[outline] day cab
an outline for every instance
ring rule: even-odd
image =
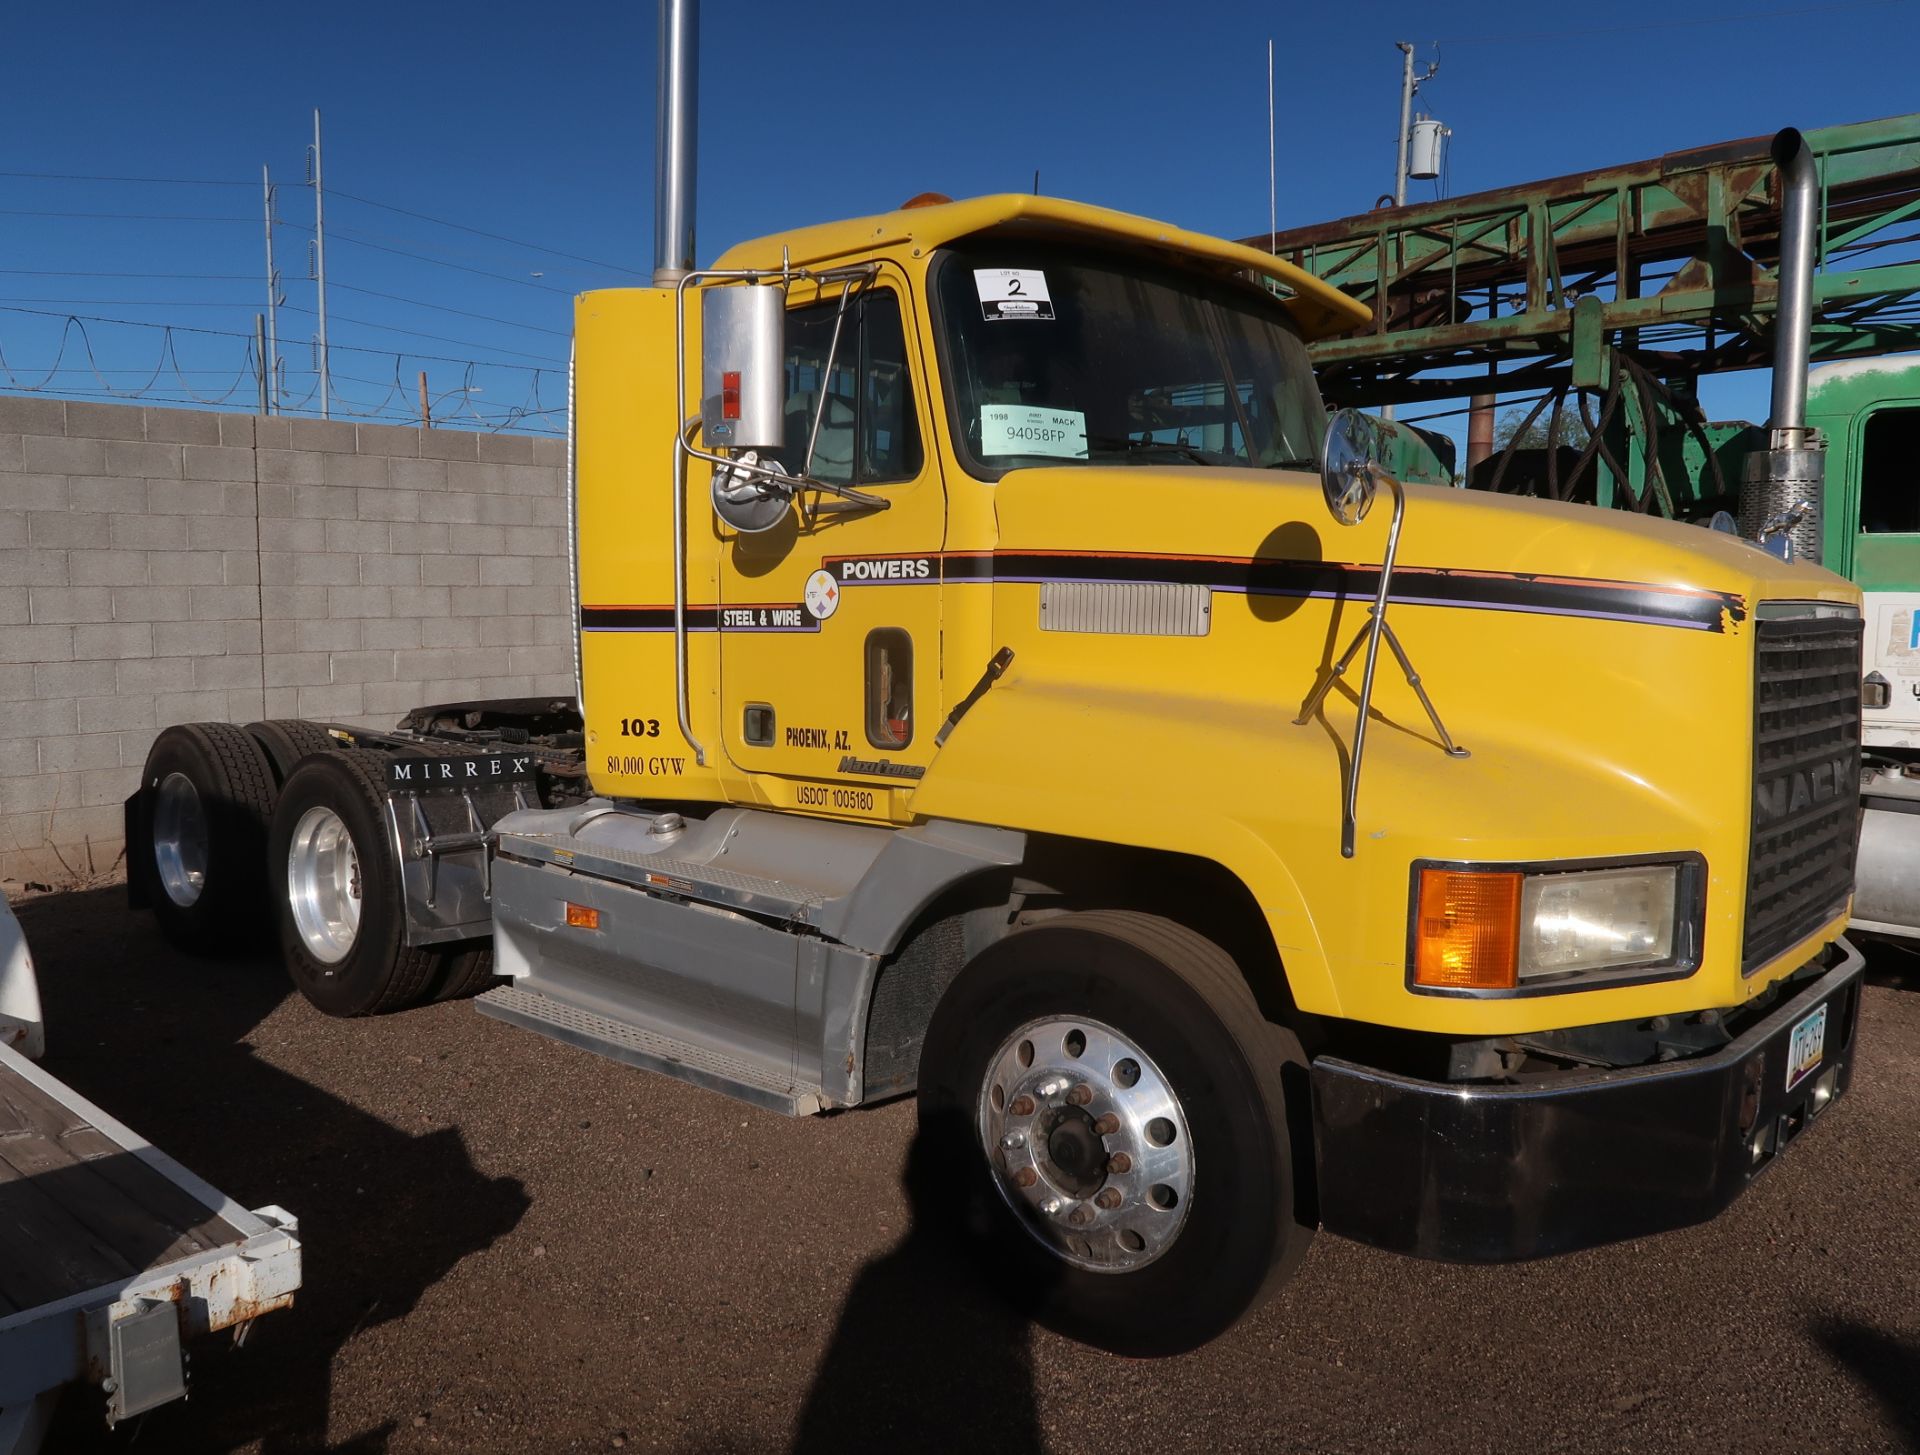
[[[1148,1353],[1188,1347],[1224,1329],[1297,1264],[1314,1226],[1393,1250],[1462,1261],[1532,1258],[1708,1219],[1849,1085],[1861,960],[1846,944],[1859,748],[1860,594],[1845,580],[1700,528],[1540,501],[1407,485],[1401,512],[1368,511],[1378,461],[1322,458],[1329,431],[1304,344],[1362,320],[1362,306],[1273,256],[1161,223],[1043,197],[1001,196],[915,207],[748,242],[672,287],[588,292],[577,304],[574,449],[578,647],[591,801],[504,819],[492,867],[497,959],[511,986],[481,1002],[491,1013],[793,1113],[837,1109],[918,1089],[926,1165],[958,1179],[942,1209],[1051,1322],[1106,1346]],[[1362,757],[1354,704],[1371,686]]]

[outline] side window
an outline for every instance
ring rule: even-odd
[[[842,305],[838,298],[789,311],[787,335],[784,463],[798,472],[806,458],[809,438],[813,438],[812,474],[834,484],[864,485],[913,480],[920,472],[923,458],[898,297],[890,290],[876,289],[848,304],[836,349],[833,336]],[[833,369],[826,368],[829,351],[833,352]]]
[[[913,738],[913,671],[911,638],[900,628],[877,628],[870,632],[865,643],[866,689],[865,727],[868,740],[875,748],[898,749],[907,746]]]
[[[1860,460],[1860,531],[1868,533],[1920,533],[1920,433],[1920,407],[1877,410],[1865,424]]]

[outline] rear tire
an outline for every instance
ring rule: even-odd
[[[139,821],[141,844],[152,878],[151,905],[162,934],[179,949],[202,954],[234,949],[258,938],[267,921],[264,871],[267,830],[274,803],[274,782],[267,757],[247,731],[224,722],[169,726],[155,739],[144,766]]]
[[[422,1002],[459,954],[435,947],[406,947],[402,879],[386,829],[380,753],[346,749],[306,757],[288,778],[275,811],[267,856],[279,936],[290,978],[304,997],[326,1015],[353,1017],[389,1012]]]
[[[1265,1021],[1231,959],[1216,945],[1180,925],[1146,914],[1104,911],[1063,916],[993,944],[962,971],[934,1011],[920,1061],[918,1166],[942,1169],[948,1184],[934,1196],[917,1198],[916,1215],[945,1221],[1019,1308],[1061,1333],[1120,1354],[1155,1357],[1191,1350],[1227,1330],[1290,1276],[1304,1256],[1314,1230],[1296,1220],[1296,1191],[1282,1068],[1305,1061],[1292,1034]]]
[[[434,1003],[473,997],[492,987],[500,977],[496,974],[491,944],[482,941],[482,947],[466,949],[450,956],[437,984],[429,992],[427,999]]]
[[[283,785],[296,767],[304,758],[318,752],[333,751],[344,746],[320,725],[306,720],[268,720],[248,724],[245,730],[261,744],[273,767],[276,785]]]

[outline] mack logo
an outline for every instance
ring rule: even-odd
[[[1804,770],[1797,770],[1760,781],[1756,786],[1756,813],[1763,824],[1789,817],[1808,807],[1837,798],[1850,777],[1848,759],[1839,758]]]
[[[832,569],[840,582],[888,581],[923,581],[933,579],[932,563],[929,558],[861,558],[842,560],[834,563]]]

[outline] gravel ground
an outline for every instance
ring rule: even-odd
[[[1920,1450],[1920,979],[1897,954],[1878,962],[1863,1008],[1863,1050],[1854,1089],[1726,1215],[1706,1227],[1538,1264],[1475,1270],[1414,1262],[1322,1236],[1292,1285],[1232,1333],[1195,1354],[1154,1363],[1115,1359],[1022,1325],[917,1234],[900,1179],[914,1121],[910,1103],[793,1122],[535,1038],[452,1003],[367,1022],[329,1022],[293,995],[270,960],[198,962],[174,954],[112,888],[41,897],[18,906],[42,969],[51,1033],[48,1067],[248,1206],[278,1202],[301,1218],[306,1282],[295,1309],[264,1318],[241,1349],[215,1339],[196,1350],[193,1397],[107,1436],[86,1393],[67,1397],[51,1452],[524,1452],[582,1450],[1357,1451]]]

